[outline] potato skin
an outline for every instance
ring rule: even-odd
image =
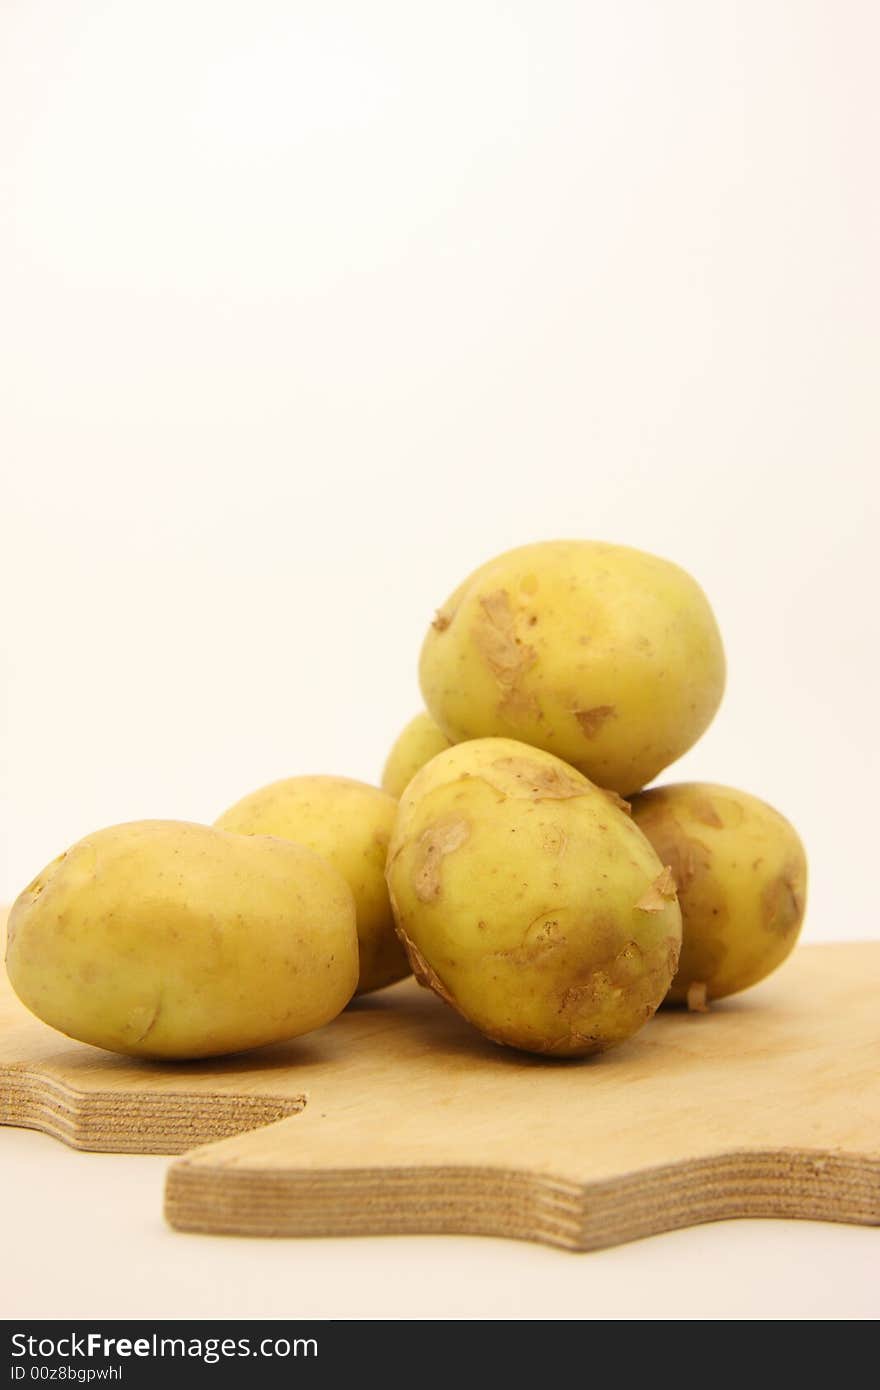
[[[748,988],[779,967],[796,944],[805,911],[807,867],[803,845],[791,824],[771,807],[747,793],[716,784],[680,783],[649,790],[632,799],[633,818],[665,863],[670,864],[677,884],[683,924],[683,942],[679,967],[666,1002],[685,1003],[693,986],[692,1000],[720,998]]]
[[[554,756],[512,740],[486,739],[460,744],[437,756],[416,775],[402,798],[390,848],[387,874],[398,929],[420,982],[430,986],[492,1040],[523,1049],[562,1057],[589,1054],[625,1040],[644,1024],[665,996],[677,965],[682,925],[671,878],[644,837],[611,797]]]
[[[391,749],[384,767],[381,784],[384,791],[398,800],[414,775],[433,757],[450,747],[451,743],[427,712],[422,712],[414,717],[403,729]]]
[[[355,899],[360,962],[357,994],[367,993],[397,981],[410,973],[408,961],[396,935],[384,873],[389,840],[397,811],[397,801],[378,788],[349,778],[308,775],[279,780],[246,796],[221,815],[214,824],[221,829],[247,835],[273,835],[305,845],[331,863],[346,880]]]
[[[642,787],[689,748],[709,724],[721,700],[725,678],[724,650],[712,611],[698,583],[676,565],[631,548],[590,541],[557,541],[528,545],[503,554],[474,572],[440,609],[422,647],[420,682],[429,713],[453,743],[484,736],[509,736],[546,749],[576,767],[598,785],[626,795]]]
[[[343,1009],[355,987],[358,972],[355,915],[351,892],[336,870],[305,848],[267,837],[249,839],[199,825],[172,821],[142,821],[111,827],[89,835],[49,865],[18,897],[9,917],[6,960],[10,981],[23,1003],[43,1021],[74,1038],[119,1053],[147,1058],[184,1059],[226,1054],[295,1037],[327,1023]]]

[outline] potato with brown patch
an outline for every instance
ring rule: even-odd
[[[594,782],[626,795],[641,788],[694,743],[710,722],[721,699],[726,673],[722,646],[714,615],[701,589],[687,573],[667,561],[627,547],[587,541],[560,541],[527,545],[497,557],[474,572],[439,610],[422,648],[419,678],[429,713],[452,743],[484,736],[508,736],[550,751],[579,769]]]
[[[744,990],[764,978],[782,963],[796,944],[805,911],[807,868],[804,850],[796,831],[777,811],[749,794],[725,786],[699,783],[682,783],[648,790],[632,799],[632,817],[665,863],[670,865],[677,885],[683,925],[683,942],[679,967],[667,1000],[671,1003],[686,1003],[699,1010],[709,1001]]]
[[[429,760],[452,745],[450,741],[425,711],[416,716],[405,726],[392,747],[385,764],[382,776],[382,789],[398,800],[412,778]]]
[[[326,1024],[342,1010],[356,988],[358,963],[354,905],[349,887],[333,867],[304,847],[268,837],[247,838],[196,824],[168,821],[145,821],[114,826],[89,835],[48,866],[19,896],[9,916],[6,961],[10,982],[24,1004],[44,1022],[78,1040],[127,1055],[166,1059],[210,1057],[286,1040]]]
[[[390,847],[387,874],[398,931],[408,950],[415,974],[490,1038],[518,1048],[563,1057],[597,1052],[631,1036],[649,1019],[667,992],[677,965],[682,925],[671,876],[619,803],[555,756],[512,740],[484,739],[462,743],[437,756],[414,777],[402,799]]]
[[[360,963],[357,994],[379,989],[409,974],[409,965],[395,932],[384,872],[388,845],[397,810],[396,800],[376,787],[352,779],[334,776],[306,775],[279,780],[248,795],[224,812],[215,823],[219,828],[245,835],[273,835],[302,844],[322,856],[343,875],[353,894],[356,908]]]

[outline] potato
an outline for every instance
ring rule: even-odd
[[[406,956],[396,936],[384,871],[389,840],[397,810],[397,801],[379,789],[359,781],[333,776],[301,776],[277,781],[243,798],[219,817],[215,824],[222,829],[243,834],[275,835],[307,846],[330,862],[345,878],[355,899],[360,966],[357,994],[365,993],[387,985],[410,973]]]
[[[694,743],[710,722],[721,699],[726,674],[723,650],[714,617],[702,590],[691,577],[672,563],[630,548],[589,541],[560,541],[527,545],[497,557],[473,573],[439,610],[422,648],[419,678],[429,713],[452,743],[492,735],[513,737],[557,754],[598,784],[626,795],[642,787]]]
[[[461,744],[436,757],[415,776],[403,796],[390,847],[387,873],[397,924],[417,976],[494,1041],[539,1053],[572,1056],[594,1052],[627,1039],[649,1019],[667,992],[678,962],[682,925],[671,876],[618,802],[554,756],[509,739],[483,739]]]
[[[344,1008],[357,982],[357,944],[353,896],[341,875],[313,852],[280,839],[239,837],[200,825],[169,821],[145,821],[115,826],[89,835],[50,864],[19,896],[8,919],[7,964],[10,981],[24,1004],[43,1021],[78,1040],[124,1054],[155,1058],[194,1058],[229,1053],[291,1038],[329,1022]]]
[[[781,964],[797,941],[805,909],[807,868],[803,847],[793,827],[774,809],[747,793],[715,784],[683,783],[648,790],[633,799],[632,816],[664,862],[670,865],[677,884],[683,924],[683,944],[679,968],[668,997],[670,1003],[686,1002],[698,1009],[708,1000],[736,993],[758,982]]]
[[[414,717],[404,728],[389,753],[382,775],[382,787],[390,795],[399,799],[412,777],[433,757],[451,746],[450,741],[425,711]]]

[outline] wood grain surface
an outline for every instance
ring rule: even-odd
[[[211,1145],[174,1163],[165,1190],[167,1219],[179,1229],[276,1236],[406,1232],[472,1232],[532,1239],[576,1249],[596,1248],[699,1222],[741,1216],[794,1217],[876,1224],[880,1215],[880,944],[803,947],[771,981],[702,1015],[665,1010],[630,1043],[592,1060],[556,1063],[498,1048],[475,1036],[464,1022],[411,982],[363,1002],[335,1028],[350,1035],[346,1067],[315,1075],[304,1114],[254,1133]]]
[[[171,1165],[166,1190],[167,1220],[181,1230],[279,1236],[407,1232],[491,1232],[584,1250],[707,1220],[736,1216],[787,1216],[874,1224],[880,1221],[880,943],[802,947],[770,981],[703,1014],[664,1010],[630,1043],[593,1059],[555,1062],[496,1047],[412,980],[359,1000],[331,1025],[305,1038],[229,1059],[189,1064],[138,1063],[65,1039],[28,1015],[3,979],[0,989],[0,1121],[42,1129],[76,1147],[97,1150],[177,1153],[214,1139]]]

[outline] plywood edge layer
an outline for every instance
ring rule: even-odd
[[[39,1130],[75,1149],[97,1152],[180,1154],[199,1145],[240,1134],[297,1114],[306,1106],[306,1095],[268,1096],[148,1092],[80,1091],[43,1072],[16,1067],[0,1068],[0,1124]]]
[[[534,1240],[576,1251],[597,1249],[684,1227],[717,1220],[748,1217],[803,1219],[880,1225],[880,1158],[823,1150],[745,1150],[648,1169],[611,1180],[579,1185],[547,1176],[468,1167],[382,1168],[283,1172],[241,1167],[215,1167],[179,1159],[168,1171],[165,1199],[165,1217],[175,1230],[273,1237],[345,1236],[379,1234],[477,1234]]]

